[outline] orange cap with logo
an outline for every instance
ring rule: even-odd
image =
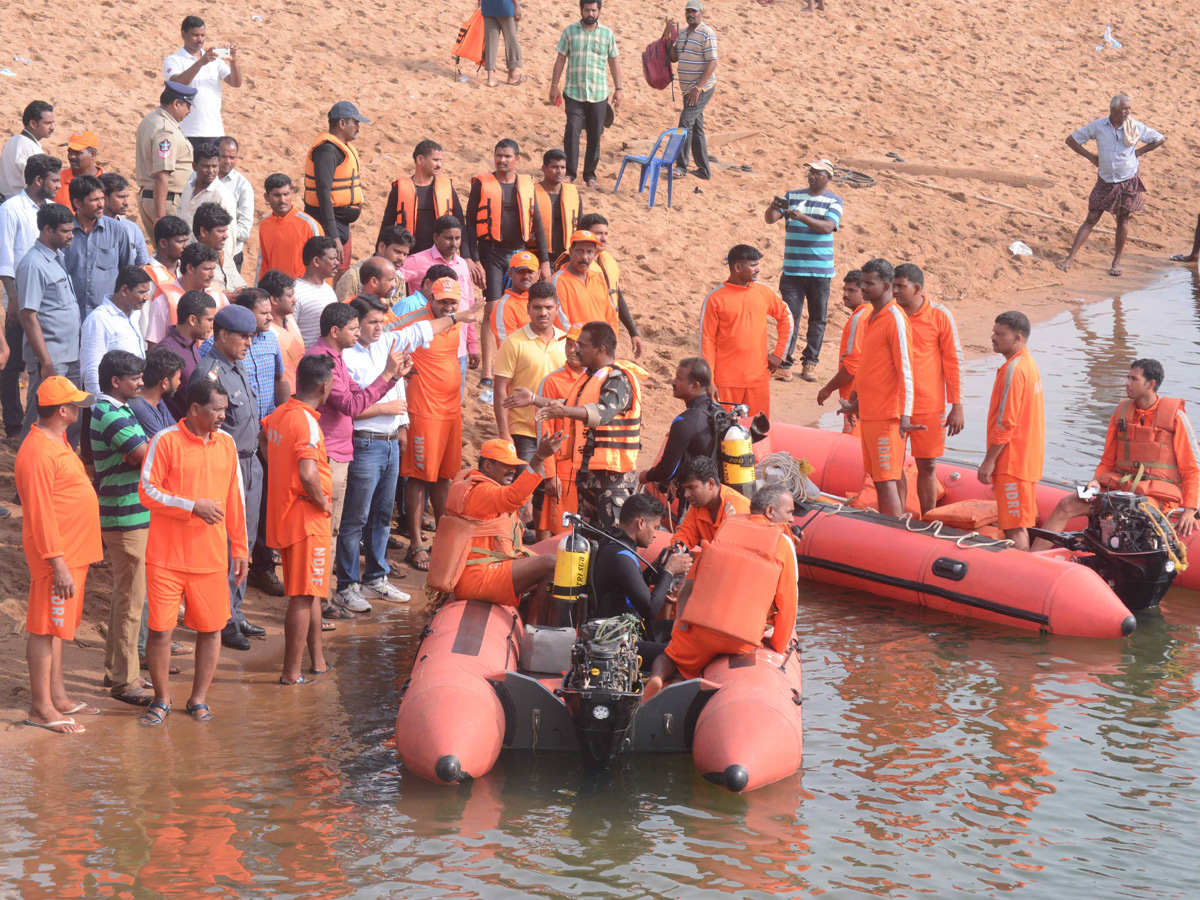
[[[431,286],[431,294],[434,299],[442,299],[451,298],[461,301],[462,297],[461,287],[457,279],[447,276],[436,280]]]
[[[577,243],[589,242],[599,246],[599,241],[595,234],[588,230],[577,230],[571,235],[570,244],[572,247]]]
[[[513,255],[510,262],[509,269],[528,269],[534,271],[539,270],[539,263],[536,255],[529,251],[521,251]]]
[[[71,134],[65,145],[69,150],[80,151],[87,149],[98,149],[98,139],[96,133],[89,131],[79,131]]]
[[[482,446],[479,456],[484,459],[489,459],[502,464],[512,466],[522,466],[526,463],[517,454],[515,446],[512,442],[497,438],[486,441]]]

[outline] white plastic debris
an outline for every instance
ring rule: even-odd
[[[1112,24],[1106,26],[1102,39],[1102,44],[1096,47],[1097,51],[1103,51],[1106,45],[1115,50],[1120,50],[1123,46],[1121,42],[1115,39],[1112,33]]]
[[[16,77],[16,73],[8,68],[0,68],[0,75],[5,76],[12,77]]]
[[[1033,249],[1023,242],[1018,240],[1013,242],[1008,248],[1011,254],[1018,256],[1033,256]]]

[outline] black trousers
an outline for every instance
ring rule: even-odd
[[[567,173],[570,178],[578,178],[579,142],[581,131],[586,132],[586,146],[584,158],[583,175],[584,180],[595,178],[599,159],[601,138],[604,128],[604,122],[608,99],[596,102],[577,101],[564,94],[566,121],[564,140],[564,150],[566,154]]]
[[[18,317],[14,315],[6,321],[4,332],[10,351],[9,359],[0,373],[0,404],[6,436],[13,437],[21,434],[24,417],[24,413],[19,388],[19,379],[25,368],[23,358],[23,329]]]
[[[513,256],[520,248],[506,249],[493,241],[481,239],[478,243],[479,260],[484,270],[485,276],[485,299],[490,302],[500,299],[503,295],[510,262]]]
[[[799,324],[807,302],[808,318],[806,342],[802,355],[802,364],[814,364],[818,363],[826,325],[831,279],[817,276],[798,276],[781,274],[779,284],[781,297],[791,312],[793,319],[793,331],[787,349],[786,364],[794,363],[793,355],[799,333]]]

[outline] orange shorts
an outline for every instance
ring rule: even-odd
[[[864,468],[875,482],[888,481],[897,481],[901,478],[904,460],[905,443],[900,434],[898,418],[883,420],[860,420],[860,435]]]
[[[480,600],[504,606],[516,606],[518,601],[513,584],[512,568],[514,560],[502,560],[483,565],[467,565],[453,592],[460,599]]]
[[[74,640],[76,627],[81,623],[85,581],[90,567],[85,566],[70,570],[75,587],[73,595],[69,598],[57,597],[53,590],[53,575],[49,574],[31,581],[27,607],[26,630],[29,634],[46,635],[66,640]]]
[[[461,415],[451,419],[433,419],[409,412],[410,422],[407,442],[401,464],[401,476],[428,482],[434,482],[441,478],[453,478],[462,468],[462,422]]]
[[[1005,474],[996,474],[993,480],[993,491],[997,503],[998,519],[998,527],[1005,531],[1032,527],[1037,523],[1036,482],[1015,479]]]
[[[284,592],[289,597],[313,596],[323,599],[328,596],[332,563],[331,540],[328,536],[309,536],[280,550],[282,561]]]
[[[940,458],[945,451],[946,433],[943,421],[943,415],[938,413],[927,414],[914,414],[911,418],[911,425],[925,425],[925,431],[912,431],[906,436],[910,442],[911,452],[915,458],[932,459]]]
[[[177,625],[180,602],[185,604],[184,625],[199,633],[209,633],[223,629],[230,617],[229,576],[227,571],[200,573],[185,572],[147,562],[146,573],[148,604],[148,626],[150,630],[161,632],[171,631]]]
[[[578,500],[576,483],[569,470],[565,469],[559,472],[560,488],[565,496],[557,498],[545,495],[537,525],[537,529],[549,531],[553,534],[558,534],[568,529],[562,523],[562,515],[567,512],[578,513]]]
[[[678,622],[671,634],[671,638],[664,652],[676,666],[682,679],[686,680],[699,677],[705,667],[715,658],[720,655],[741,653],[753,650],[754,646],[733,638],[727,637],[697,626],[681,626]]]
[[[752,418],[760,412],[770,417],[770,385],[769,381],[762,384],[749,387],[734,387],[718,384],[717,387],[722,404],[745,404],[749,409],[749,417]]]

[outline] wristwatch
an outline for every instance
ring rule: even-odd
[[[451,312],[448,317],[452,320],[452,324],[457,324],[457,318],[455,313]]]

